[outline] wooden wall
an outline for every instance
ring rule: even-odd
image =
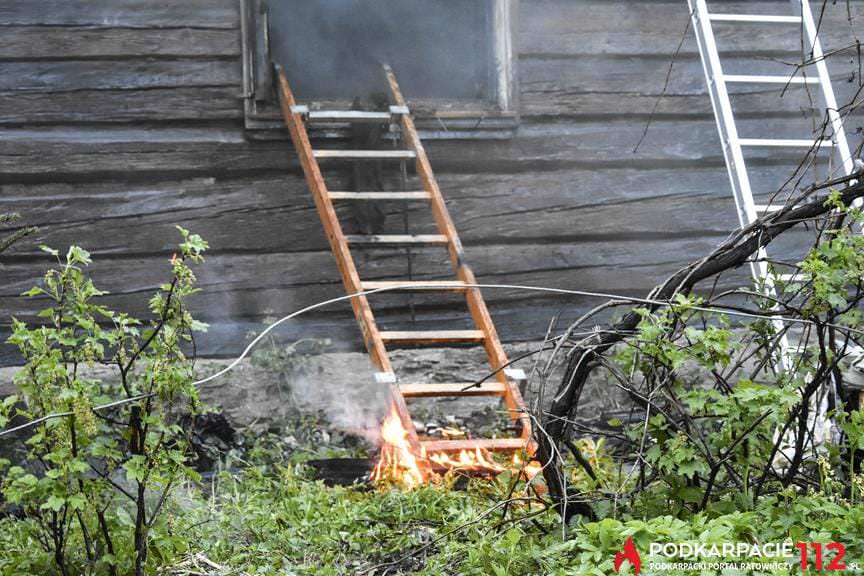
[[[342,293],[336,268],[287,142],[247,142],[242,129],[239,11],[238,0],[0,0],[0,211],[19,211],[42,231],[2,260],[0,271],[0,317],[31,318],[38,304],[18,297],[51,264],[37,249],[39,242],[62,248],[76,242],[94,253],[97,284],[111,291],[111,304],[141,313],[151,290],[164,278],[179,224],[203,235],[212,246],[194,308],[213,328],[199,343],[206,354],[230,354],[243,346],[245,334],[266,319]],[[481,281],[641,294],[686,261],[708,251],[736,226],[734,206],[692,32],[687,36],[661,100],[666,74],[689,19],[685,1],[523,0],[520,19],[522,120],[519,137],[508,141],[432,142],[429,150],[469,256]],[[583,298],[551,298],[515,291],[489,291],[487,297],[502,336],[509,340],[538,338],[555,313],[569,319],[593,302]],[[741,72],[770,71],[778,60],[800,61],[800,36],[787,27],[725,29],[720,44]],[[744,134],[806,137],[810,126],[801,118],[807,100],[791,92],[781,100],[758,86],[735,96]],[[286,335],[327,334],[346,343],[357,343],[357,331],[346,306],[336,306],[288,327]],[[794,163],[790,154],[754,153],[754,186],[774,191]],[[829,6],[823,27],[829,48],[842,48],[854,39],[843,2]],[[360,258],[369,278],[403,278],[402,259],[373,254]],[[830,62],[844,102],[861,82],[851,54]],[[725,11],[784,12],[788,1],[715,2]],[[426,316],[460,322],[457,307],[419,307]],[[405,305],[379,309],[388,321],[403,322],[408,315]],[[864,1],[850,3],[859,32],[864,22]],[[416,266],[440,261],[440,255],[418,256]],[[848,127],[860,142],[861,114]],[[744,273],[723,282],[730,286],[747,281]],[[633,150],[651,120],[642,145]],[[12,358],[7,346],[0,357]]]

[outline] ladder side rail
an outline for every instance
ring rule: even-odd
[[[448,251],[458,279],[469,285],[477,284],[476,278],[464,259],[464,250],[432,169],[429,160],[410,114],[404,114],[400,119],[403,136],[407,144],[416,154],[416,168],[426,190],[429,194],[434,218],[440,232],[448,238]],[[503,373],[509,361],[480,290],[476,288],[471,288],[466,291],[466,299],[470,313],[477,327],[484,332],[485,338],[483,343],[492,368],[498,381],[507,385],[508,391],[504,399],[514,419],[519,419],[522,423],[522,437],[526,439],[531,438],[531,423],[518,387]],[[384,70],[396,106],[408,106],[393,71],[390,67],[385,65]]]
[[[302,114],[294,110],[296,101],[283,69],[278,66],[281,109],[305,175],[332,251],[335,257],[346,290],[350,295],[362,291],[362,283],[333,204],[328,194],[324,178],[313,152]],[[351,299],[353,311],[360,327],[364,342],[373,364],[383,374],[393,374],[393,368],[368,300],[366,296],[358,296]],[[419,439],[404,398],[395,382],[388,382],[392,403],[408,435],[408,441],[419,455],[421,447]],[[424,476],[426,471],[421,469]]]
[[[822,89],[823,96],[829,122],[833,132],[832,136],[843,170],[847,176],[855,173],[854,159],[853,159],[831,79],[830,74],[822,47],[818,28],[815,21],[809,0],[792,0],[793,4],[800,8],[804,30],[806,34],[810,50],[810,56],[814,62]]]
[[[832,81],[821,42],[818,29],[809,0],[791,0],[793,5],[801,11],[802,24],[807,37],[810,50],[809,56],[814,61],[821,86],[826,112],[832,131],[831,137],[845,175],[852,175],[856,170],[854,162],[837,101]],[[817,418],[824,418],[828,411],[820,405],[817,409]],[[853,207],[860,208],[864,201],[860,199],[853,202]],[[860,396],[864,404],[864,391]]]
[[[346,291],[350,294],[361,292],[361,282],[345,236],[343,232],[333,205],[328,195],[324,179],[313,152],[310,140],[301,115],[291,108],[297,105],[283,69],[279,69],[279,81],[282,112],[304,172],[329,243],[336,260]],[[375,366],[382,372],[392,372],[390,361],[376,325],[370,304],[364,295],[350,299],[360,326],[365,344]]]
[[[706,0],[688,0],[695,33],[708,89],[726,163],[740,224],[743,228],[758,218],[750,180],[745,161],[734,113],[725,80]],[[765,260],[766,256],[764,249],[760,249],[757,262],[751,263],[751,272],[756,281],[763,279],[773,288]]]
[[[740,224],[743,227],[753,222],[757,217],[750,181],[737,129],[734,113],[726,84],[707,5],[705,0],[688,0],[693,24],[709,94],[733,191]]]
[[[706,0],[688,0],[690,11],[703,69],[732,188],[741,227],[747,226],[758,218],[750,180],[746,165],[732,105],[724,77],[723,70]],[[757,261],[751,264],[751,273],[756,283],[764,282],[764,292],[771,297],[777,294],[767,263],[767,252],[763,247],[757,253]],[[790,359],[786,352],[790,346],[785,332],[780,343],[782,363],[787,366]],[[772,323],[778,334],[784,330],[784,323],[775,319]]]

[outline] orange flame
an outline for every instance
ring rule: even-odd
[[[543,466],[538,462],[534,460],[530,461],[527,463],[523,464],[522,459],[519,453],[515,453],[512,460],[513,468],[521,471],[525,478],[525,479],[529,481],[542,472]]]
[[[371,476],[372,480],[377,482],[386,481],[393,481],[406,488],[411,489],[423,483],[424,478],[419,465],[418,460],[412,452],[407,430],[403,426],[401,419],[395,408],[391,408],[390,414],[385,418],[381,431],[382,443],[380,456]]]
[[[480,471],[487,472],[503,472],[505,468],[493,460],[490,454],[484,449],[477,447],[473,450],[462,450],[454,457],[447,453],[435,453],[430,455],[429,460],[439,467],[451,470]]]
[[[409,435],[397,411],[394,406],[383,422],[381,430],[381,449],[379,458],[371,474],[371,479],[375,482],[390,482],[407,489],[413,489],[423,484],[427,480],[439,477],[429,472],[433,468],[437,471],[456,471],[495,474],[511,469],[518,471],[526,480],[530,480],[542,471],[542,466],[534,460],[524,464],[519,453],[514,454],[511,466],[505,466],[495,461],[489,451],[479,447],[469,450],[462,450],[457,453],[437,452],[427,455],[421,446],[419,454],[415,453],[409,440]],[[465,435],[459,430],[448,430],[446,436]]]

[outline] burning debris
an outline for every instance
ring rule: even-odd
[[[369,478],[375,483],[392,484],[407,489],[413,489],[423,484],[438,481],[445,473],[456,472],[479,476],[496,475],[507,470],[517,470],[527,481],[532,479],[543,469],[539,463],[532,461],[526,463],[519,451],[514,453],[510,462],[506,464],[499,463],[489,451],[477,446],[470,450],[466,449],[451,453],[445,452],[436,452],[427,454],[422,445],[415,447],[409,439],[409,434],[395,408],[393,408],[383,422],[381,429],[381,446],[378,460]],[[464,431],[456,430],[462,436],[467,435]]]
[[[381,429],[382,444],[379,459],[371,475],[371,479],[376,482],[394,482],[409,489],[415,488],[424,482],[424,475],[417,457],[413,452],[408,437],[408,432],[405,428],[397,411],[394,407],[385,419]],[[420,453],[420,459],[424,460],[424,454]]]

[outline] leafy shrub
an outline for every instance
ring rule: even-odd
[[[25,520],[15,524],[16,542],[27,541],[27,549],[10,546],[0,562],[1,574],[39,573],[80,574],[144,574],[150,555],[157,559],[176,544],[162,520],[164,507],[171,501],[173,488],[195,474],[187,465],[188,449],[185,431],[175,422],[180,410],[195,413],[199,407],[193,380],[193,364],[182,349],[204,325],[194,320],[184,305],[187,298],[195,293],[195,277],[190,265],[200,263],[207,245],[200,237],[180,229],[183,240],[171,262],[171,280],[161,286],[149,303],[153,319],[146,323],[97,303],[104,294],[85,273],[92,259],[85,250],[73,246],[63,258],[54,250],[42,248],[57,259],[57,268],[48,271],[42,283],[25,294],[49,302],[39,315],[43,323],[32,327],[14,319],[10,342],[17,345],[27,363],[14,379],[23,396],[24,407],[7,398],[0,413],[0,425],[14,415],[40,421],[28,439],[28,463],[10,468],[2,482],[2,492],[7,501],[21,508]],[[94,377],[93,367],[110,367],[111,377]],[[116,406],[98,409],[116,401]]]

